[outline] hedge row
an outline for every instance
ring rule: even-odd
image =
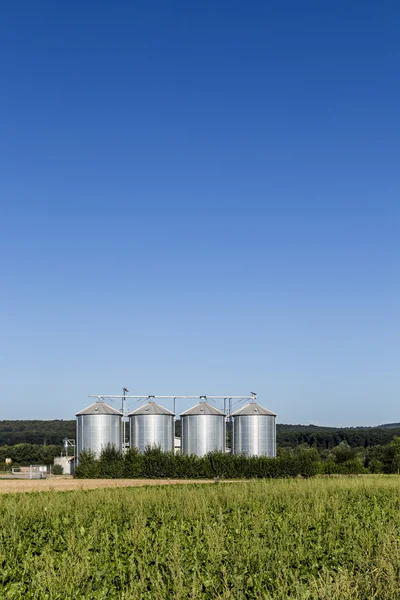
[[[320,472],[320,463],[314,452],[306,450],[294,453],[285,453],[276,458],[260,457],[248,457],[217,452],[211,453],[203,457],[191,456],[163,452],[158,449],[148,449],[143,455],[134,449],[130,449],[124,456],[113,447],[107,447],[97,460],[91,452],[82,452],[75,473],[76,478],[161,478],[196,479],[221,477],[222,478],[263,478],[294,477],[300,475],[304,477],[310,477]]]

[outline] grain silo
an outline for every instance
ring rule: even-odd
[[[103,401],[97,401],[76,414],[77,456],[79,460],[80,453],[84,450],[91,450],[98,458],[103,448],[111,445],[121,451],[122,443],[122,413],[109,405]]]
[[[250,402],[245,406],[240,408],[232,414],[233,425],[232,442],[232,448],[233,454],[241,454],[249,456],[263,456],[276,457],[276,414],[261,406],[255,402]]]
[[[139,449],[141,453],[148,447],[159,447],[163,452],[173,451],[174,445],[174,413],[166,409],[153,401],[150,401],[129,413],[130,435],[130,447]]]
[[[198,456],[202,456],[208,453],[217,450],[225,453],[225,413],[205,402],[201,402],[181,414],[181,442],[182,454],[187,455],[193,454]]]

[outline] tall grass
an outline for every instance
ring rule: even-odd
[[[365,599],[400,600],[400,479],[395,476],[370,476],[343,479],[271,480],[202,486],[196,485],[10,495],[0,497],[0,598],[61,600],[78,599],[227,599],[301,599],[330,600]]]

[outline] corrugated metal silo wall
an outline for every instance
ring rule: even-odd
[[[174,416],[164,414],[158,415],[154,414],[140,415],[132,415],[129,420],[130,424],[130,448],[138,448],[142,453],[148,446],[155,447],[160,447],[163,452],[172,451],[174,447]]]
[[[182,415],[181,421],[182,455],[194,454],[198,456],[202,456],[210,452],[217,450],[225,452],[225,416],[219,415]]]
[[[121,416],[108,414],[81,415],[76,418],[77,428],[77,457],[84,450],[92,450],[98,458],[103,448],[110,444],[121,450],[122,446],[122,439]]]
[[[275,416],[263,415],[239,415],[233,417],[233,429],[232,446],[234,454],[243,454],[249,456],[265,456],[276,457],[276,420]]]

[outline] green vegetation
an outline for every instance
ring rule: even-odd
[[[375,427],[335,428],[312,425],[293,425],[277,424],[277,442],[280,447],[294,447],[305,443],[320,450],[330,449],[344,441],[352,447],[363,447],[367,448],[371,446],[388,444],[395,435],[400,436],[400,427],[398,423]],[[76,424],[74,420],[22,421],[0,421],[0,446],[7,445],[11,446],[19,443],[36,444],[46,444],[61,445],[64,438],[75,438],[76,432]],[[176,420],[176,434],[180,437],[180,421]]]
[[[113,447],[106,448],[98,459],[90,452],[81,453],[79,464],[75,472],[76,478],[184,478],[193,479],[217,477],[230,479],[239,478],[273,478],[302,476],[309,477],[319,474],[339,474],[400,473],[400,437],[394,437],[390,444],[366,449],[353,449],[345,441],[330,450],[320,452],[316,449],[304,445],[293,448],[279,449],[277,458],[237,456],[218,452],[211,453],[204,457],[186,456],[163,452],[158,449],[148,449],[143,455],[131,448],[124,456]]]
[[[331,449],[345,441],[350,447],[355,448],[360,447],[367,448],[379,445],[388,445],[394,436],[400,436],[400,428],[395,423],[393,427],[387,425],[376,427],[336,428],[326,427],[320,427],[313,425],[293,425],[277,424],[277,442],[282,447],[295,447],[302,444],[306,444],[315,447],[321,451],[325,449]]]
[[[65,438],[75,438],[76,434],[76,424],[74,420],[62,421],[64,420],[20,420],[18,421],[0,421],[0,446],[6,445],[11,446],[18,444],[24,444],[61,445]]]
[[[54,475],[62,475],[63,473],[63,466],[59,464],[55,464],[52,469],[53,476]]]
[[[298,480],[266,480],[255,482],[101,490],[87,492],[19,494],[2,496],[0,504],[0,574],[1,598],[8,600],[81,600],[86,599],[151,600],[182,599],[281,600],[293,599],[338,600],[395,600],[400,598],[399,580],[400,566],[400,479],[395,476],[366,476],[351,478],[333,478]]]
[[[278,452],[298,451],[296,449],[309,447],[318,451],[320,458],[328,472],[363,472],[363,468],[375,473],[380,472],[390,473],[399,471],[400,458],[396,467],[397,458],[393,459],[392,440],[400,436],[400,429],[394,424],[371,428],[329,428],[325,427],[277,424],[277,438]],[[60,455],[62,441],[66,438],[75,438],[75,421],[0,421],[0,463],[4,464],[4,458],[12,458],[14,465],[23,465],[35,463],[51,464],[55,456]],[[334,464],[342,464],[339,458],[340,450],[343,446],[350,447],[352,454],[352,463],[338,469]],[[180,433],[180,420],[176,424],[176,433]],[[230,428],[228,423],[228,444],[230,437]]]
[[[13,446],[0,446],[0,464],[4,464],[6,458],[11,458],[13,466],[18,465],[43,464],[49,465],[53,463],[55,457],[61,455],[63,447],[54,445],[43,446],[34,444],[18,444]]]
[[[309,449],[301,449],[295,452],[284,452],[277,458],[234,456],[218,452],[211,453],[203,457],[178,455],[171,452],[165,453],[158,449],[148,449],[144,454],[140,454],[136,449],[131,449],[124,456],[113,447],[107,447],[97,461],[91,452],[82,452],[75,473],[75,478],[161,478],[194,479],[222,477],[231,479],[240,478],[293,477],[299,475],[306,477],[311,477],[319,472],[319,460],[318,453]]]

